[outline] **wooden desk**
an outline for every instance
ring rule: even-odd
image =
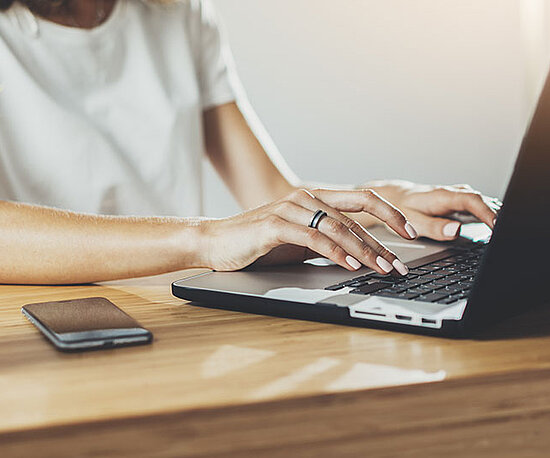
[[[165,276],[85,286],[60,287],[0,286],[0,456],[130,456],[276,456],[465,457],[490,456],[507,457],[549,456],[550,442],[550,313],[541,310],[495,329],[481,340],[458,341],[356,328],[249,315],[190,306],[170,295],[170,281],[194,273],[189,271]],[[154,332],[154,345],[78,354],[59,354],[22,315],[19,308],[25,303],[92,296],[106,296]]]

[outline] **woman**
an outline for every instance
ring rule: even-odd
[[[438,240],[454,240],[460,232],[460,223],[444,217],[454,212],[468,212],[492,228],[498,206],[467,186],[424,186],[403,182],[376,182],[355,190],[309,189],[295,178],[279,156],[262,145],[236,104],[236,79],[231,69],[229,53],[209,2],[197,0],[170,2],[130,0],[0,0],[0,201],[0,283],[62,283],[87,282],[156,274],[191,267],[233,270],[259,263],[297,262],[319,253],[352,272],[363,264],[381,273],[407,273],[407,267],[390,251],[369,235],[365,228],[381,220],[407,240],[423,235]],[[207,219],[188,216],[201,213],[200,163],[204,151],[242,207],[249,210],[228,219]],[[308,228],[317,209],[327,215]]]

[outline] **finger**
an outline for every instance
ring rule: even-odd
[[[491,202],[487,203],[487,204],[493,211],[497,212],[501,210],[502,206]]]
[[[481,195],[482,198],[485,203],[490,206],[496,206],[501,207],[502,203],[498,198]],[[450,187],[450,188],[454,188],[461,191],[473,192],[474,193],[476,192],[470,185],[466,184],[455,184]]]
[[[327,206],[333,209],[329,215],[343,222],[342,218],[343,216],[340,212],[344,211],[349,212],[366,212],[376,217],[384,222],[398,234],[403,237],[410,240],[416,238],[417,233],[412,224],[408,221],[403,213],[394,206],[382,198],[375,192],[369,189],[348,191],[338,191],[322,189],[318,189],[305,192],[298,192],[295,196],[298,203],[309,209],[313,209],[313,202],[317,201],[321,201]],[[333,212],[336,210],[342,217],[339,216]]]
[[[456,211],[446,215],[444,215],[450,219],[459,221],[463,224],[474,223],[480,223],[480,219],[468,212],[460,212]],[[493,211],[498,214],[501,208],[502,204],[498,199],[492,198],[485,196],[481,196],[485,204]]]
[[[501,209],[503,204],[499,199],[486,196],[482,196],[483,200],[485,203],[487,205],[493,210],[497,212]]]
[[[373,237],[364,230],[365,234],[361,237],[340,221],[329,216],[325,216],[320,222],[318,228],[320,231],[335,241],[347,251],[358,259],[365,265],[378,272],[384,274],[391,272],[394,268],[400,275],[406,275],[410,272],[407,267],[393,252],[389,250]]]
[[[427,200],[425,205],[426,207],[424,213],[436,216],[440,216],[447,215],[454,212],[467,212],[474,216],[487,225],[492,228],[494,220],[497,212],[485,203],[481,194],[477,192],[461,191],[448,187],[444,188],[440,188],[426,195]]]
[[[316,229],[290,222],[276,215],[271,214],[265,220],[265,233],[269,234],[271,248],[286,244],[291,244],[306,247],[322,256],[331,260],[342,267],[350,271],[358,270],[361,266],[360,262],[348,253],[334,241]]]
[[[388,249],[369,233],[358,223],[350,218],[331,207],[321,200],[308,192],[299,197],[303,207],[309,211],[309,218],[311,218],[315,211],[320,209],[326,212],[329,217],[339,222],[353,234],[357,238],[361,245],[361,254],[359,258],[366,265],[381,273],[387,273],[394,269],[401,275],[408,275],[408,268],[393,252]],[[417,234],[412,225],[410,231],[415,231],[412,235],[416,238]],[[408,236],[409,239],[413,237]]]
[[[461,192],[451,193],[452,197],[451,197],[454,208],[454,210],[461,211],[467,211],[476,217],[491,228],[494,228],[494,221],[497,215],[497,211],[487,204],[482,195],[476,192],[471,192]]]
[[[355,223],[362,232],[352,230],[353,223],[347,224],[327,214],[318,224],[318,230],[328,237],[363,264],[382,274],[388,273],[395,268],[401,274],[405,276],[408,272],[408,268],[398,259],[396,255],[385,247],[356,223]],[[308,226],[314,212],[290,201],[280,201],[275,209],[276,213],[285,220],[303,226]],[[323,203],[316,200],[317,205],[322,204],[322,210],[335,211],[326,207]]]
[[[449,241],[457,239],[460,234],[461,224],[462,223],[445,218],[429,216],[417,211],[411,210],[409,213],[409,218],[413,221],[419,232],[419,235],[440,241]]]
[[[483,202],[493,210],[497,212],[503,205],[501,201],[497,198],[481,195]],[[470,185],[466,184],[455,184],[450,188],[455,188],[461,191],[466,191],[472,193],[477,193]]]

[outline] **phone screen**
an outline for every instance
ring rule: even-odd
[[[135,320],[116,306],[106,298],[97,297],[79,299],[30,304],[23,306],[22,311],[27,318],[60,350],[82,350],[148,343],[152,340],[152,334]]]

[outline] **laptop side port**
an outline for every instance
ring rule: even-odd
[[[395,318],[399,320],[410,321],[412,321],[412,317],[410,316],[399,315],[395,315]]]
[[[364,315],[370,315],[382,317],[386,317],[386,314],[382,313],[378,313],[370,311],[366,311],[358,310],[360,311],[356,311],[356,313]]]

